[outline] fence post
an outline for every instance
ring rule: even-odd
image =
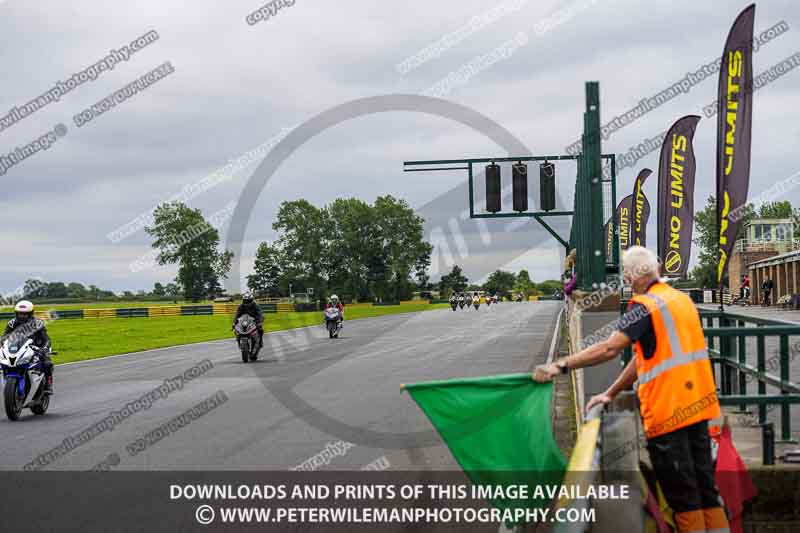
[[[781,390],[781,394],[788,394],[788,392],[782,384],[789,381],[789,340],[788,335],[780,335],[780,376],[782,383]],[[791,442],[791,430],[790,405],[785,402],[781,404],[781,442]]]
[[[724,360],[731,357],[731,349],[732,341],[731,337],[721,336],[720,339],[720,353],[721,359],[720,363],[721,383],[722,394],[726,396],[732,394],[732,370],[730,366],[726,364]],[[719,324],[722,329],[730,326],[730,321],[726,316],[721,316],[719,320]]]
[[[760,377],[766,372],[765,350],[765,339],[763,335],[758,335],[757,340],[757,367]],[[765,405],[759,404],[758,408],[759,414],[759,424],[763,424],[766,423],[766,417],[767,411]],[[766,394],[766,385],[761,378],[758,381],[758,395],[762,396]]]
[[[739,336],[738,343],[738,360],[741,365],[747,364],[746,349],[746,345],[747,337],[743,334]],[[747,376],[745,372],[738,370],[738,394],[743,395],[747,395]],[[740,412],[747,412],[747,404],[740,404],[739,409]],[[738,320],[738,327],[745,328],[746,324],[744,320]]]

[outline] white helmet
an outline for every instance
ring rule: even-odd
[[[15,319],[19,322],[24,322],[33,317],[34,305],[33,303],[27,300],[22,300],[16,303],[14,310],[15,312]]]
[[[330,297],[330,300],[333,301],[338,301],[339,299],[337,295],[336,294],[332,294]]]

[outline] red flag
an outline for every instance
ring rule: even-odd
[[[730,533],[742,533],[742,526],[741,517],[743,510],[744,502],[755,497],[757,492],[748,473],[745,465],[735,448],[733,444],[730,427],[725,424],[718,439],[718,446],[715,480],[729,513]]]

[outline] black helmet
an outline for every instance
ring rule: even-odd
[[[245,293],[242,297],[242,303],[245,304],[252,304],[254,301],[253,295],[249,293]]]

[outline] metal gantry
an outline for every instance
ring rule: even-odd
[[[467,170],[469,186],[469,216],[475,219],[502,218],[533,218],[569,252],[572,248],[576,249],[578,285],[582,290],[593,290],[605,283],[609,272],[619,272],[619,224],[616,211],[616,159],[614,154],[602,154],[601,149],[599,86],[597,82],[586,82],[586,110],[584,114],[584,131],[582,137],[582,153],[577,155],[559,154],[552,155],[489,157],[411,161],[404,162],[404,170],[409,172],[459,170]],[[490,164],[507,162],[518,163],[533,161],[551,162],[575,159],[578,169],[573,210],[566,210],[483,213],[476,212],[474,193],[474,166],[478,164]],[[610,181],[611,191],[610,215],[614,230],[613,257],[606,258],[604,227],[603,185]],[[555,216],[572,216],[571,235],[565,239],[544,219]],[[602,164],[603,159],[609,160],[611,169],[610,180],[603,179]]]

